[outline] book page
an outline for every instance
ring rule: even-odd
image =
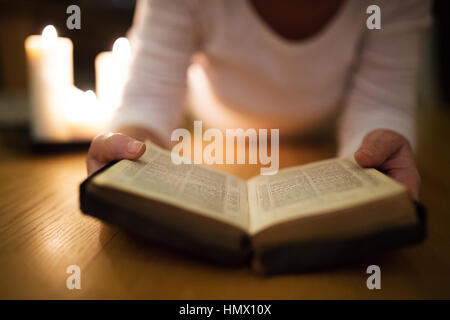
[[[258,176],[248,181],[248,193],[250,218],[251,222],[250,230],[253,234],[273,224],[304,216],[325,213],[345,208],[360,203],[376,200],[397,193],[406,191],[404,187],[375,169],[364,169],[358,166],[352,158],[341,158],[321,161],[302,166],[280,170],[275,176]]]
[[[246,182],[236,177],[201,165],[191,164],[183,164],[175,165],[171,160],[171,153],[150,143],[146,143],[147,149],[143,156],[136,161],[122,160],[94,178],[93,182],[97,185],[105,185],[167,203],[232,224],[247,230],[249,222]]]

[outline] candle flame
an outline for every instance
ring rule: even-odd
[[[52,25],[47,25],[43,30],[42,34],[42,38],[43,44],[47,46],[51,45],[55,43],[57,38],[57,33],[56,28]]]
[[[130,44],[127,38],[121,37],[114,42],[113,49],[113,55],[118,58],[125,61],[128,61],[131,55],[131,49]]]
[[[88,99],[90,100],[88,101],[92,101],[91,102],[96,100],[96,95],[93,90],[88,90],[83,93],[87,100]]]

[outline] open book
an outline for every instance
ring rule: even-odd
[[[360,256],[373,254],[377,251],[399,247],[422,240],[424,235],[423,215],[411,199],[406,188],[375,169],[362,169],[350,158],[331,159],[281,170],[273,176],[257,176],[247,181],[226,173],[202,165],[190,164],[173,165],[170,152],[147,142],[147,149],[144,155],[136,161],[124,160],[110,164],[84,181],[80,188],[80,204],[83,212],[138,234],[196,254],[208,259],[228,264],[240,264],[252,262],[258,270],[268,273],[299,271],[341,263]]]

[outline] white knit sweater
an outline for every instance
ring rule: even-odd
[[[424,30],[430,24],[429,1],[424,0],[378,1],[347,0],[319,33],[305,40],[297,41],[285,40],[264,23],[246,0],[141,0],[137,6],[135,18],[130,34],[133,52],[133,58],[121,105],[111,122],[110,127],[136,125],[150,128],[169,142],[171,130],[180,124],[187,87],[195,119],[203,120],[207,126],[222,128],[279,128],[281,135],[310,130],[339,113],[339,153],[344,156],[355,151],[365,134],[374,129],[386,128],[402,133],[414,146],[414,117],[419,41]],[[366,26],[366,7],[376,3],[381,9],[381,30],[369,30]]]

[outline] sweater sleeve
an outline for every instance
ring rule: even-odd
[[[141,126],[151,130],[164,141],[169,141],[171,131],[178,125],[182,115],[182,106],[186,88],[186,72],[196,45],[196,37],[193,1],[139,0],[137,4],[133,24],[129,34],[132,51],[132,55],[128,78],[125,85],[121,103],[109,124],[110,129],[133,125]]]
[[[430,1],[424,0],[407,0],[403,1],[371,1],[371,4],[377,4],[381,10],[381,30],[365,30],[362,39],[358,60],[349,83],[349,91],[344,103],[344,108],[339,125],[339,156],[351,155],[357,150],[366,134],[376,129],[389,129],[399,133],[408,139],[414,149],[415,139],[415,125],[416,85],[419,55],[419,45],[423,33],[430,24]]]

